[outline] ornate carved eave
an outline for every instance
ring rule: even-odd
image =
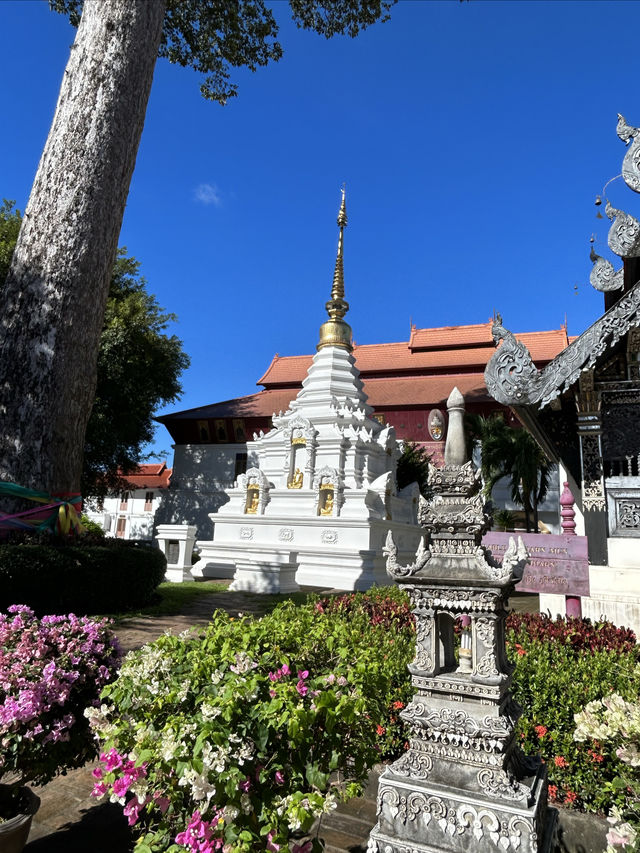
[[[575,383],[582,372],[593,367],[599,359],[631,329],[640,326],[640,280],[590,327],[564,350],[542,370],[536,368],[527,347],[502,325],[502,318],[498,315],[492,327],[494,341],[501,344],[487,365],[484,375],[486,387],[493,398],[504,405],[521,407],[531,405],[542,409]]]
[[[631,143],[627,151],[623,162],[622,171],[622,175],[625,182],[633,191],[640,193],[640,129],[627,124],[624,116],[618,114],[617,134],[621,140],[627,144]]]

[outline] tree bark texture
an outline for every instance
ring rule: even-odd
[[[87,0],[63,79],[52,126],[40,161],[6,283],[0,330],[0,479],[51,492],[79,492],[85,431],[95,392],[97,354],[117,242],[144,121],[162,29],[166,0]]]

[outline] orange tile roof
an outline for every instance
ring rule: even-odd
[[[496,349],[491,334],[491,323],[471,326],[445,327],[434,329],[413,329],[409,342],[390,343],[354,346],[356,364],[364,379],[373,378],[377,375],[423,373],[427,371],[453,373],[474,368],[481,372]],[[295,388],[302,382],[311,363],[312,355],[282,357],[277,354],[257,384],[269,389],[288,387]],[[565,327],[557,330],[523,333],[516,335],[530,350],[534,363],[541,366],[549,362],[569,344]]]
[[[492,322],[490,319],[488,323],[462,326],[450,326],[435,328],[418,329],[413,327],[408,345],[410,349],[437,349],[446,347],[451,348],[475,345],[494,345],[491,333]]]
[[[164,489],[168,488],[172,472],[172,469],[167,467],[165,462],[154,464],[142,464],[133,472],[126,474],[119,473],[128,483],[134,489]]]
[[[482,373],[465,373],[417,377],[385,378],[364,379],[364,389],[370,405],[377,408],[444,404],[454,386],[457,386],[468,402],[489,401]],[[219,418],[250,417],[268,417],[281,411],[286,411],[298,392],[298,388],[266,389],[254,394],[157,418],[168,425],[173,421]]]
[[[467,373],[405,378],[373,378],[364,380],[364,387],[367,394],[369,404],[375,408],[384,408],[419,405],[432,406],[444,405],[454,387],[458,388],[465,398],[466,403],[485,402],[491,399],[487,391],[482,373]]]

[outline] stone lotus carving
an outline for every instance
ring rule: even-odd
[[[594,265],[590,274],[590,282],[594,289],[603,292],[608,292],[622,289],[624,285],[624,269],[622,268],[616,272],[612,264],[607,260],[595,253],[592,246],[590,253],[590,258]]]
[[[640,253],[640,222],[629,214],[612,206],[607,199],[605,207],[605,213],[612,222],[608,235],[608,246],[614,253],[623,258],[637,257]]]
[[[593,367],[597,360],[633,327],[640,325],[640,280],[625,294],[600,318],[541,371],[537,370],[525,345],[517,341],[514,335],[502,326],[502,319],[499,314],[492,329],[495,342],[503,341],[488,363],[484,375],[486,387],[493,398],[506,405],[534,405],[543,408],[574,384],[583,372]]]
[[[429,776],[433,767],[433,760],[429,754],[419,749],[412,745],[407,752],[406,752],[390,766],[391,772],[406,776],[410,778],[426,780]]]
[[[498,717],[486,716],[480,719],[471,715],[462,709],[445,707],[437,709],[432,708],[426,701],[413,699],[401,713],[401,717],[406,720],[412,722],[419,720],[421,725],[435,732],[447,733],[458,737],[460,741],[462,736],[505,739],[511,736],[518,717],[515,708],[511,708],[511,713]]]
[[[459,805],[454,802],[450,805],[440,796],[428,796],[419,792],[402,797],[394,787],[386,786],[380,789],[378,797],[378,814],[386,810],[393,819],[398,818],[404,823],[420,819],[427,827],[434,819],[441,832],[447,836],[471,835],[477,843],[485,836],[502,850],[518,850],[522,845],[523,832],[531,838],[533,850],[537,848],[535,831],[531,821],[517,814],[500,819],[494,810],[465,803]],[[380,830],[377,825],[368,846],[367,853],[420,853],[434,849],[432,845],[427,846],[422,844],[415,846],[382,837],[376,838]],[[466,845],[473,844],[470,838]]]
[[[479,490],[481,483],[481,475],[479,470],[474,467],[471,460],[462,465],[446,465],[440,468],[429,465],[428,483],[434,490],[441,491],[446,490],[447,494],[465,496]],[[428,509],[428,503],[423,499],[423,507]]]
[[[633,127],[628,125],[623,115],[618,114],[618,122],[616,130],[619,138],[629,146],[624,158],[622,168],[622,176],[627,186],[635,192],[640,193],[640,128]]]

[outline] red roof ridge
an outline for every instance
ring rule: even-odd
[[[123,473],[122,470],[118,470],[117,474],[133,488],[139,489],[146,488],[154,488],[163,489],[168,488],[172,473],[172,468],[167,468],[166,461],[159,463],[141,463],[132,471],[128,473]]]

